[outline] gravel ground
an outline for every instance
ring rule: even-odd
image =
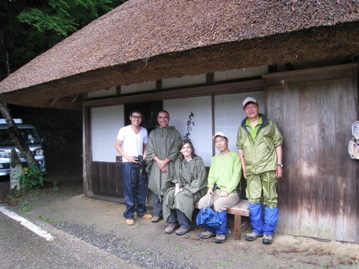
[[[202,240],[197,237],[203,229],[199,226],[184,236],[168,235],[164,233],[165,223],[162,221],[156,224],[144,219],[135,219],[135,225],[130,227],[125,224],[122,215],[125,205],[118,203],[110,202],[83,197],[82,180],[81,175],[70,173],[52,173],[50,179],[59,183],[56,185],[48,184],[46,188],[33,190],[17,197],[7,195],[9,183],[5,181],[0,181],[0,203],[5,204],[7,208],[38,224],[45,222],[60,230],[142,268],[269,268],[359,268],[359,245],[335,242],[324,242],[308,238],[277,234],[274,243],[268,246],[263,245],[259,239],[250,243],[243,240],[234,240],[230,232],[225,243],[221,245],[213,243],[213,239]],[[229,231],[233,231],[233,219],[229,215]]]
[[[72,235],[90,244],[108,252],[120,258],[143,268],[165,268],[182,269],[187,268],[191,269],[196,267],[173,258],[163,253],[156,252],[156,249],[151,250],[150,248],[140,249],[130,240],[125,238],[121,238],[112,234],[100,232],[95,229],[94,224],[90,225],[82,224],[72,220],[61,221],[62,217],[58,215],[53,217],[47,210],[51,210],[48,206],[56,200],[58,203],[69,198],[77,196],[82,196],[82,179],[77,175],[64,175],[61,173],[52,174],[52,180],[57,182],[56,187],[50,184],[47,185],[45,189],[37,189],[29,191],[26,195],[18,195],[18,197],[13,197],[13,195],[9,195],[9,183],[8,179],[4,178],[0,181],[0,203],[5,205],[11,210],[26,217],[36,223],[40,217],[42,221],[47,222],[57,229]],[[29,211],[25,207],[32,207]],[[57,192],[54,188],[58,188]]]
[[[56,224],[53,226],[91,244],[100,248],[122,259],[130,262],[144,268],[171,268],[175,269],[196,268],[196,267],[179,261],[170,257],[166,257],[164,253],[155,252],[151,249],[141,250],[137,249],[130,241],[124,238],[118,238],[108,234],[102,234],[95,231],[94,227],[88,227],[83,225],[63,223],[64,224]]]

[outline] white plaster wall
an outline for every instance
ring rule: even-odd
[[[175,126],[181,134],[183,139],[188,131],[190,133],[189,137],[194,145],[196,153],[203,158],[205,165],[209,167],[212,156],[212,128],[211,105],[211,96],[206,97],[187,98],[183,99],[169,100],[164,101],[164,109],[170,113],[170,125]],[[191,113],[193,115],[190,120]]]
[[[164,100],[164,107],[170,114],[170,124],[176,127],[180,131],[183,140],[188,132],[188,134],[195,147],[197,154],[203,158],[206,166],[209,166],[212,155],[213,136],[212,127],[211,96],[199,97],[170,100]],[[124,105],[110,107],[92,108],[91,128],[92,136],[92,143],[93,161],[114,162],[119,155],[115,149],[115,142],[119,129],[124,126]],[[243,100],[248,96],[256,98],[260,106],[260,112],[264,113],[265,109],[264,104],[264,92],[249,93],[251,94],[244,93],[214,96],[214,122],[215,132],[222,131],[228,136],[230,150],[237,152],[236,143],[236,139],[238,128],[241,122],[245,117],[242,105]]]
[[[119,156],[115,148],[116,139],[119,129],[124,126],[124,105],[119,105],[117,106],[103,107],[91,109],[91,131],[92,137],[91,141],[93,161],[110,162],[116,162],[116,156]]]
[[[236,143],[237,134],[238,128],[243,119],[246,117],[242,107],[243,100],[249,96],[256,98],[256,99],[259,104],[260,108],[260,112],[264,114],[264,92],[256,92],[254,93],[241,93],[237,94],[223,95],[215,96],[214,102],[215,120],[215,132],[221,131],[225,133],[228,137],[229,143],[229,149],[233,151],[237,152]],[[219,152],[216,150],[217,154]]]

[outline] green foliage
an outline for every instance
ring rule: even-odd
[[[43,187],[44,186],[45,178],[43,177],[46,173],[47,172],[43,172],[35,165],[33,164],[28,167],[24,168],[23,171],[24,172],[19,178],[21,183],[25,184],[30,189],[39,185]]]
[[[57,224],[61,222],[59,221],[45,217],[41,215],[39,215],[38,218],[43,221],[48,223]]]
[[[39,8],[37,7],[26,9],[18,15],[19,22],[25,23],[35,28],[37,32],[58,36],[58,38],[63,38],[78,30],[80,28],[112,9],[116,3],[124,1],[102,0],[98,1],[88,0],[49,0],[46,6]]]
[[[92,21],[126,1],[126,0],[40,0],[36,1],[0,1],[0,16],[3,18],[0,21],[0,81],[8,75],[8,68],[13,72],[37,56],[58,43],[71,34],[80,29]]]
[[[55,182],[54,180],[53,185],[53,190],[54,192],[58,192],[59,190],[59,188],[56,180]]]
[[[22,204],[20,205],[20,209],[26,212],[30,211],[33,207],[34,206],[29,204],[25,203],[27,204]]]
[[[68,18],[66,14],[62,14],[54,15],[48,14],[44,11],[36,8],[32,8],[28,10],[21,13],[18,17],[19,21],[33,26],[37,31],[41,33],[45,33],[48,31],[52,32],[56,35],[65,37],[69,34],[76,31],[77,24],[73,18]]]
[[[227,267],[234,264],[234,261],[233,260],[229,260],[225,261],[219,260],[221,261],[216,261],[217,268],[218,267]]]

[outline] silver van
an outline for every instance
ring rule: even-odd
[[[34,126],[29,124],[23,124],[22,119],[14,119],[14,123],[15,122],[24,140],[28,145],[30,150],[33,154],[35,158],[39,165],[39,168],[44,172],[46,171],[45,160],[42,144],[45,140],[40,138]],[[11,149],[15,148],[18,154],[23,165],[27,163],[26,162],[22,155],[16,147],[13,141],[7,131],[8,126],[5,119],[0,119],[0,176],[5,176],[10,174],[10,161]]]

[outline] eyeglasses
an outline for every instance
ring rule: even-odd
[[[137,116],[133,115],[130,117],[137,119],[142,119],[142,116]]]

